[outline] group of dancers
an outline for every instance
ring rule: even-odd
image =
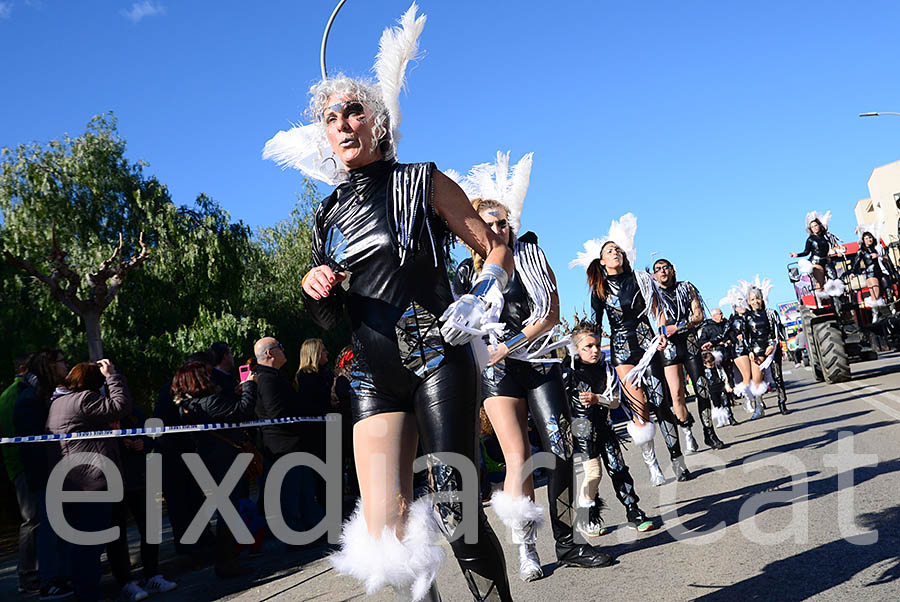
[[[464,457],[478,467],[478,413],[482,403],[500,442],[507,470],[503,488],[492,496],[492,507],[517,545],[520,578],[531,581],[543,575],[535,544],[545,512],[535,501],[530,467],[529,415],[552,462],[548,472],[548,512],[559,565],[590,568],[612,565],[613,558],[578,535],[600,535],[603,502],[597,494],[602,462],[632,527],[643,532],[656,526],[640,508],[635,485],[609,420],[609,410],[620,404],[628,416],[627,432],[640,449],[654,485],[666,482],[654,450],[655,425],[659,425],[678,481],[692,479],[681,449],[698,450],[686,401],[686,374],[693,384],[706,445],[723,448],[714,426],[735,422],[725,393],[742,391],[761,405],[762,373],[768,365],[779,389],[779,406],[786,412],[780,368],[780,323],[765,306],[766,287],[747,287],[745,311],[736,300],[733,319],[724,325],[720,310],[706,321],[701,295],[691,283],[677,280],[674,264],[662,258],[653,264],[653,273],[634,268],[636,219],[631,213],[614,222],[607,238],[589,241],[570,265],[585,267],[594,318],[580,320],[569,333],[560,332],[560,306],[555,277],[535,234],[518,232],[531,166],[530,154],[509,170],[508,155],[498,153],[497,163],[478,165],[465,177],[440,172],[433,163],[402,164],[396,161],[399,115],[398,94],[425,20],[414,4],[382,37],[374,84],[340,75],[323,79],[311,88],[310,124],[277,134],[267,145],[264,155],[337,187],[315,212],[312,246],[313,266],[303,277],[304,303],[317,323],[328,330],[347,315],[352,325],[353,444],[361,498],[356,510],[343,527],[340,550],[330,558],[337,570],[361,580],[369,594],[389,586],[404,600],[440,600],[434,580],[444,555],[436,537],[446,536],[475,601],[512,601],[503,551],[481,505],[473,509],[463,502],[462,475],[450,457]],[[413,465],[419,445],[425,451],[432,498],[413,499]],[[452,273],[448,247],[459,238],[472,253]],[[477,537],[460,537],[465,512],[476,512]],[[584,482],[577,489],[572,465],[575,452],[583,455]],[[609,325],[610,361],[600,350],[604,314]],[[735,386],[728,375],[727,353],[744,380]]]

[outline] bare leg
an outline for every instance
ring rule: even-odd
[[[824,289],[825,273],[823,267],[819,265],[813,265],[812,275],[816,291],[823,291]]]
[[[870,288],[871,295],[873,300],[881,298],[880,291],[880,283],[878,278],[868,278],[866,281],[867,286]]]
[[[484,407],[500,443],[506,465],[506,475],[504,483],[504,492],[513,497],[526,496],[534,500],[534,491],[532,473],[522,476],[522,469],[531,452],[527,428],[527,407],[525,399],[509,397],[490,397],[484,401]]]
[[[640,383],[634,384],[627,382],[625,377],[634,366],[630,365],[620,365],[615,367],[616,371],[628,398],[628,402],[634,406],[633,409],[636,415],[639,416],[641,421],[645,422],[649,421],[649,411],[646,398],[642,389]],[[636,425],[641,423],[636,419],[635,420]]]
[[[370,535],[376,538],[380,537],[385,526],[396,530],[398,538],[402,540],[407,510],[412,499],[412,467],[417,448],[417,429],[414,415],[409,413],[392,412],[374,415],[356,423],[353,430],[354,448],[363,512]]]
[[[741,374],[742,379],[742,383],[745,387],[750,385],[751,379],[751,362],[748,356],[739,356],[734,359],[734,363]]]

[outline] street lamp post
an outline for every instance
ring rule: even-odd
[[[866,112],[864,113],[860,113],[858,117],[875,117],[885,115],[896,115],[894,116],[900,115],[900,112]]]

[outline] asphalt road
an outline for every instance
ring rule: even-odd
[[[604,476],[600,492],[610,505],[604,517],[612,532],[592,540],[619,560],[613,567],[589,570],[556,567],[550,530],[542,532],[538,546],[546,575],[540,582],[523,583],[513,572],[510,576],[514,599],[523,602],[614,600],[677,601],[814,600],[900,600],[900,453],[900,356],[891,353],[876,361],[853,365],[854,381],[836,385],[815,382],[810,371],[785,365],[791,414],[785,417],[770,409],[765,418],[749,423],[742,408],[734,407],[740,425],[718,429],[728,448],[716,452],[703,447],[699,424],[695,428],[702,450],[687,457],[687,464],[698,477],[687,483],[675,483],[659,434],[657,444],[668,483],[652,488],[638,449],[633,445],[625,452],[645,512],[661,519],[661,529],[640,535],[625,526],[624,508],[616,501],[608,476]],[[170,564],[180,585],[176,591],[153,597],[161,602],[196,600],[282,601],[341,601],[365,599],[364,590],[354,581],[335,573],[320,550],[291,551],[272,541],[262,557],[248,561],[258,571],[251,579],[218,582],[209,568],[191,572]],[[447,546],[448,558],[436,579],[445,602],[472,600]],[[487,513],[503,542],[510,571],[515,571],[515,550],[490,508]],[[0,596],[15,590],[15,575],[8,562],[0,568]],[[394,600],[393,595],[383,591],[369,600]],[[766,396],[768,407],[775,408],[774,393]],[[546,503],[545,487],[538,490],[539,501]]]

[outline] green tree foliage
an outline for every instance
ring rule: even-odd
[[[109,113],[92,119],[83,135],[74,138],[66,135],[43,146],[35,143],[0,150],[0,246],[47,272],[52,251],[51,224],[55,224],[57,242],[71,268],[85,274],[108,258],[122,235],[124,258],[137,254],[141,232],[150,254],[143,266],[130,272],[101,318],[104,352],[128,378],[137,402],[149,409],[156,394],[188,354],[220,339],[230,343],[237,357],[249,357],[254,340],[265,335],[279,336],[295,366],[303,339],[322,335],[302,310],[300,282],[310,263],[310,225],[316,189],[307,181],[289,218],[254,235],[244,223],[234,222],[214,200],[201,193],[190,207],[174,204],[166,187],[143,171],[147,164],[127,160],[125,141],[117,134],[115,117]],[[87,343],[83,321],[50,295],[47,287],[6,261],[0,261],[0,318],[5,345],[0,350],[0,366],[10,366],[13,355],[23,349],[60,346],[72,362],[87,360]],[[348,331],[327,333],[326,342],[333,350],[347,341]],[[79,293],[87,297],[91,290],[82,283]]]

